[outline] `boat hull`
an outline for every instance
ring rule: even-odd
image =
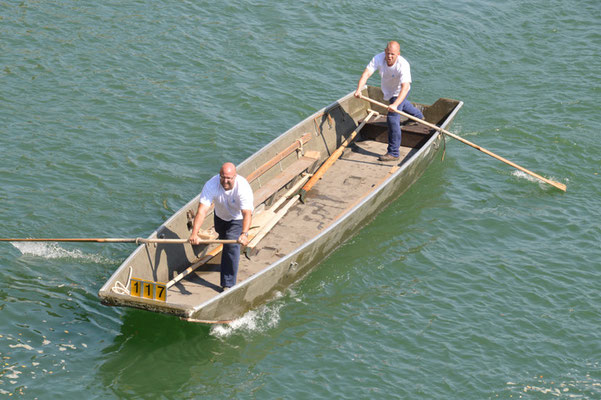
[[[222,294],[215,287],[218,261],[174,285],[169,292],[168,302],[133,296],[127,290],[114,290],[118,287],[125,287],[132,277],[155,282],[166,282],[211,252],[209,247],[182,245],[177,246],[141,245],[128,257],[99,291],[99,297],[104,304],[137,308],[174,315],[186,320],[207,323],[219,323],[232,320],[268,301],[303,277],[337,248],[351,237],[415,183],[435,158],[441,148],[442,134],[434,130],[425,133],[404,127],[402,149],[406,150],[400,162],[388,165],[376,161],[376,152],[385,149],[386,135],[385,123],[381,119],[362,131],[363,140],[352,151],[364,158],[341,157],[308,194],[305,204],[294,205],[263,241],[263,252],[246,260],[242,258],[237,285]],[[323,163],[358,126],[369,110],[369,105],[349,94],[302,121],[274,140],[238,166],[238,173],[247,177],[254,187],[256,206],[268,206],[302,175],[299,171],[310,173]],[[185,217],[197,208],[197,195],[148,237],[153,238],[179,238],[189,236],[190,218]],[[440,99],[431,106],[420,105],[428,121],[446,129],[464,103],[455,100]],[[366,87],[363,92],[371,98],[382,101],[380,88]],[[322,217],[313,218],[322,211],[320,203],[327,203],[328,196],[331,204]],[[339,191],[339,199],[335,201],[332,192]],[[349,168],[341,165],[345,162],[354,162]],[[386,109],[376,110],[385,115]],[[364,177],[356,176],[365,170]],[[299,176],[285,177],[286,173]],[[266,191],[273,186],[276,190]]]

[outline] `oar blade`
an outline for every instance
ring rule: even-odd
[[[567,191],[567,186],[564,184],[554,181],[549,181],[548,183],[557,188],[565,192]]]

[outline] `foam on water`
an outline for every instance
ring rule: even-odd
[[[50,259],[57,259],[64,258],[79,259],[99,263],[107,261],[102,257],[96,254],[87,254],[78,249],[68,250],[61,247],[55,242],[10,242],[16,248],[24,255],[30,255]]]
[[[515,170],[512,172],[512,176],[514,176],[520,179],[524,179],[530,181],[530,182],[539,183],[544,187],[548,187],[548,185],[547,184],[532,176],[531,175],[519,170]],[[559,182],[558,178],[552,177],[544,177],[546,178],[555,181]],[[568,182],[564,182],[564,184],[566,183]]]
[[[276,304],[270,303],[255,310],[251,310],[241,317],[227,324],[222,324],[211,326],[210,334],[218,338],[227,338],[237,333],[242,333],[263,332],[276,326],[280,320],[280,311],[283,304]],[[277,297],[281,297],[280,293]]]
[[[567,377],[564,379],[550,379],[542,375],[535,376],[530,383],[519,383],[511,381],[507,382],[507,387],[511,392],[518,393],[537,393],[546,394],[560,398],[596,398],[601,392],[601,382],[588,372],[584,377]]]

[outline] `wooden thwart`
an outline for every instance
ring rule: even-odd
[[[290,145],[285,149],[277,154],[271,159],[259,167],[254,171],[247,176],[246,179],[249,183],[253,181],[262,175],[271,168],[286,157],[306,143],[313,137],[311,132],[305,134],[300,138]]]
[[[261,204],[298,176],[304,171],[308,169],[316,162],[319,157],[319,152],[307,152],[306,155],[301,157],[283,171],[277,176],[255,191],[253,196],[255,205]]]

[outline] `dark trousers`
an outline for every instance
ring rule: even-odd
[[[240,254],[240,245],[236,243],[237,244],[223,244],[221,263],[221,281],[220,285],[223,287],[233,287],[236,283],[237,276]],[[237,240],[242,232],[242,219],[239,220],[225,221],[214,215],[214,224],[215,230],[219,235],[219,239],[232,240]]]
[[[399,148],[401,144],[401,134],[400,121],[401,115],[390,111],[387,116],[388,134],[388,146],[387,153],[395,157],[399,157]],[[407,99],[409,95],[408,93],[404,100],[397,108],[398,110],[419,118],[424,119],[423,113],[417,108]],[[397,99],[397,96],[390,98],[389,102],[392,103]]]

